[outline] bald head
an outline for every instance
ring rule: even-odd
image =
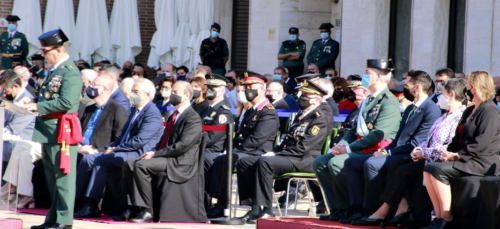
[[[122,68],[127,68],[131,70],[133,69],[133,65],[131,61],[127,61],[124,63]]]
[[[175,106],[177,109],[191,102],[193,94],[193,88],[190,83],[189,83],[185,81],[178,81],[173,85],[172,90],[172,94],[170,98],[172,101],[172,95],[175,95],[180,96],[181,103]]]
[[[164,64],[161,68],[161,71],[166,73],[168,73],[166,72],[171,73],[171,75],[175,74],[175,70],[176,70],[174,65],[170,63],[168,63]]]
[[[212,69],[208,66],[204,65],[199,65],[198,64],[197,69],[201,69],[205,70],[206,74],[210,74],[212,73]]]

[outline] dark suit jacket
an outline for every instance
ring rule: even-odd
[[[473,175],[499,175],[500,171],[500,157],[498,154],[500,150],[500,115],[497,106],[490,100],[479,106],[471,118],[467,122],[466,120],[474,108],[474,106],[469,107],[464,111],[460,124],[464,124],[460,134],[460,127],[457,127],[455,136],[452,140],[448,147],[448,151],[453,152],[457,152],[463,159],[454,162],[454,168]]]
[[[165,120],[168,120],[173,113],[173,111],[169,111],[163,110],[161,111],[160,111],[163,118],[165,118]],[[156,106],[164,106],[163,103],[163,97],[161,100],[157,100],[156,102]],[[170,102],[169,100],[165,106],[173,106]]]
[[[234,123],[233,117],[228,104],[225,100],[222,100],[212,107],[212,106],[207,107],[202,116],[203,125],[225,125],[228,123]],[[226,140],[226,131],[204,131],[205,136],[206,146],[205,153],[222,153],[225,148],[224,144]]]
[[[102,112],[91,136],[90,143],[92,147],[96,149],[100,152],[104,152],[106,146],[113,142],[119,137],[126,122],[127,122],[128,116],[124,108],[110,98],[107,103]],[[94,104],[86,107],[83,115],[80,120],[82,127],[82,133],[84,133],[91,118],[97,108],[98,107]]]
[[[276,108],[274,109],[282,109],[286,110],[289,109],[288,103],[283,98],[279,100],[274,102],[272,105]],[[284,132],[286,124],[288,118],[284,117],[280,117],[279,120],[280,123],[279,130],[283,135],[284,133]]]
[[[296,92],[297,83],[294,79],[290,78],[289,79],[286,83],[284,83],[286,93],[288,94],[292,94]]]
[[[119,87],[114,93],[112,93],[111,97],[115,102],[124,107],[128,114],[132,113],[131,112],[131,105],[129,100],[126,96],[121,90]]]
[[[111,144],[107,147],[116,147],[113,152],[136,152],[141,155],[152,150],[160,140],[163,130],[163,123],[160,112],[152,102],[149,102],[139,113],[134,121],[128,134],[126,132],[129,125],[134,116],[134,113],[137,108],[133,107],[132,112],[122,129],[120,136]],[[123,144],[120,144],[122,137],[126,139]]]
[[[294,97],[292,95],[288,94],[285,94],[287,95],[283,98],[287,103],[289,107],[289,109],[291,109],[298,110],[299,108],[298,104]]]
[[[167,147],[156,151],[154,155],[155,158],[163,157],[167,158],[167,164],[166,171],[168,179],[173,182],[180,183],[184,183],[190,180],[195,175],[198,170],[199,160],[199,146],[203,134],[201,120],[200,116],[199,116],[190,105],[177,119],[174,125],[171,133],[169,137]],[[157,145],[156,149],[158,149],[161,143],[161,140]]]
[[[408,106],[405,111],[396,137],[386,149],[390,150],[392,155],[405,154],[410,154],[415,147],[419,146],[422,142],[426,140],[430,129],[436,120],[441,116],[441,112],[438,106],[428,97],[421,105],[421,106],[415,109],[408,120],[408,117],[415,105]]]

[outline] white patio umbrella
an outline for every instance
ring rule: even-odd
[[[114,62],[120,65],[127,61],[135,62],[135,58],[142,50],[138,12],[137,5],[137,0],[120,0],[114,2],[113,8],[110,21],[111,37],[111,43],[115,54],[115,58]]]
[[[75,29],[74,10],[73,5],[73,1],[48,0],[46,7],[45,18],[43,30],[45,32],[59,28],[62,29],[69,40],[69,44],[68,53],[71,59],[75,61],[79,59],[76,43],[75,36],[76,38]]]
[[[105,0],[87,0],[83,1],[80,1],[78,9],[76,28],[76,38],[75,38],[77,47],[80,54],[80,58],[90,63],[92,60],[92,55],[94,55],[94,62],[106,59],[107,60],[111,60],[111,47],[109,26]]]
[[[188,66],[186,66],[190,69],[194,69],[195,68],[197,64],[195,56],[196,57],[197,55],[199,60],[199,57],[197,53],[195,53],[196,46],[197,46],[201,45],[196,43],[199,35],[199,23],[198,14],[196,13],[192,13],[191,15],[190,13],[189,28],[190,26],[191,35],[188,42],[186,52],[184,59],[189,60]],[[190,4],[190,11],[193,12],[197,12],[198,6],[198,1],[191,1]]]
[[[148,61],[148,66],[152,68],[156,68],[160,67],[162,63],[171,62],[172,58],[172,46],[177,25],[177,14],[174,0],[155,0],[155,23],[157,30],[153,35],[152,39],[150,43],[151,49]]]
[[[12,14],[20,17],[21,19],[18,23],[19,31],[25,34],[28,41],[29,46],[29,50],[28,57],[32,56],[33,54],[38,53],[40,48],[40,44],[38,40],[38,36],[42,35],[42,26],[40,4],[40,0],[16,0],[13,7]]]
[[[214,9],[214,0],[197,0],[198,6],[198,10],[197,8],[198,13],[200,30],[196,44],[194,54],[195,52],[195,63],[197,63],[201,62],[200,57],[199,59],[200,46],[202,41],[210,36],[210,27],[213,21]]]
[[[190,4],[191,0],[176,0],[175,2],[178,15],[179,23],[175,32],[175,35],[172,47],[173,51],[173,64],[177,66],[183,65],[186,60],[184,57],[186,52],[186,49],[190,35],[190,26],[189,22],[191,14],[190,13],[192,9],[190,9]]]

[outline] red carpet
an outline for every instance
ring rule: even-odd
[[[327,228],[336,229],[380,229],[380,226],[372,226],[368,227],[364,226],[357,226],[342,224],[337,222],[327,221],[322,221],[318,219],[306,218],[271,218],[269,219],[264,219],[258,220],[257,225],[257,229],[265,229],[269,228],[276,229],[323,229]],[[385,227],[388,229],[395,229],[398,227]]]
[[[101,218],[75,218],[75,220],[81,220],[85,221],[98,223],[113,224],[131,224],[138,225],[159,224],[166,224],[187,225],[206,225],[206,223],[194,223],[172,222],[163,222],[157,223],[159,222],[145,223],[134,223],[122,221],[116,221],[112,220],[109,216],[102,214]],[[37,209],[24,208],[20,209],[17,209],[17,212],[22,213],[32,214],[39,215],[46,215],[48,211],[48,209]]]

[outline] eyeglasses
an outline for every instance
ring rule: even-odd
[[[40,51],[43,53],[41,54],[45,54],[44,55],[53,50],[58,48],[60,47],[55,47],[48,50],[45,50],[41,48],[40,47]]]

